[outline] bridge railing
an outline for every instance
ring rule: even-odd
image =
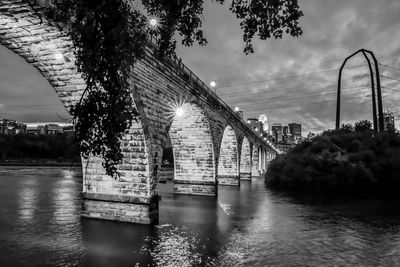
[[[253,133],[261,142],[277,151],[278,151],[276,147],[269,144],[259,136],[259,133],[255,132],[246,122],[243,118],[241,118],[237,112],[236,112],[227,104],[207,85],[194,73],[183,63],[181,58],[178,58],[175,53],[167,57],[172,61],[186,73],[190,77],[195,80],[196,83],[200,85],[200,86],[206,93],[211,95],[223,106],[233,114],[236,118],[240,120],[247,130]],[[149,44],[155,49],[157,49],[158,45],[159,38],[153,35],[150,35],[149,40]]]

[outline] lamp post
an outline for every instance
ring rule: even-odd
[[[210,84],[211,88],[214,88],[214,92],[216,93],[216,89],[217,83],[215,80],[211,81]]]

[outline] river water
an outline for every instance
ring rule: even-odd
[[[182,196],[172,195],[172,184],[160,184],[162,199],[160,203],[160,224],[156,226],[137,225],[80,218],[82,178],[80,169],[62,168],[0,167],[0,266],[248,266],[390,266],[400,266],[400,203],[392,201],[364,200],[329,200],[307,199],[274,192],[266,188],[261,180],[243,183],[239,189],[232,187],[219,187],[218,199],[204,197]]]

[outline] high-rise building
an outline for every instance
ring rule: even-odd
[[[294,139],[300,138],[302,136],[301,133],[301,124],[295,123],[289,123],[288,125],[289,129],[289,133],[292,135]]]
[[[261,114],[259,117],[259,121],[262,125],[262,129],[264,133],[265,132],[268,133],[269,129],[268,119],[266,115],[267,114]]]
[[[17,121],[14,120],[4,119],[0,121],[0,134],[9,134],[13,135],[18,134],[25,134],[27,130],[26,124],[17,122]]]
[[[283,128],[281,123],[273,123],[271,127],[272,133],[275,139],[275,142],[281,142],[282,140]]]
[[[384,121],[384,128],[386,132],[389,129],[394,129],[395,127],[394,114],[388,110],[387,110],[383,113]]]

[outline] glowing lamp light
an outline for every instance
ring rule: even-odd
[[[265,137],[262,139],[267,140]]]
[[[239,107],[235,107],[234,110],[235,112],[239,112],[240,111]]]
[[[56,53],[54,56],[56,60],[60,60],[64,59],[64,57],[62,53]]]
[[[214,87],[218,86],[217,85],[216,81],[211,81],[210,84],[210,86],[214,88]]]
[[[258,128],[255,128],[255,131],[258,132]]]
[[[156,28],[158,25],[158,20],[155,18],[151,18],[153,19],[150,19],[149,23],[151,27]]]
[[[178,107],[175,112],[176,116],[180,117],[184,115],[184,111],[183,107]]]

